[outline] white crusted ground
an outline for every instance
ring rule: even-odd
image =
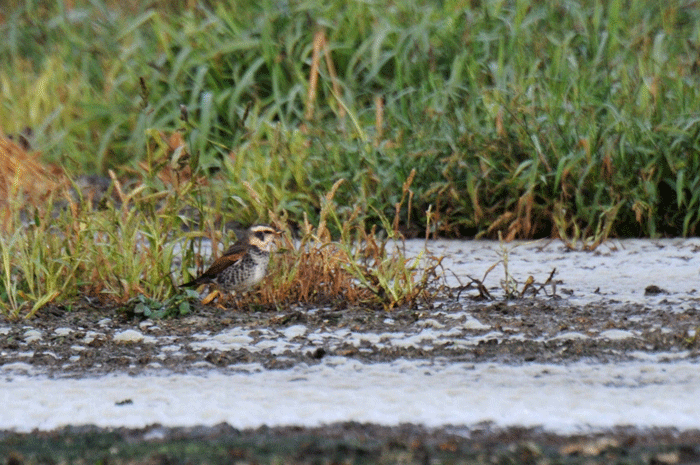
[[[499,426],[541,426],[560,433],[572,433],[616,426],[700,428],[700,364],[692,362],[662,363],[651,361],[616,364],[588,364],[580,362],[568,365],[529,364],[520,366],[505,366],[492,363],[472,364],[423,361],[398,361],[391,363],[365,364],[340,357],[329,357],[320,364],[312,366],[299,365],[290,370],[264,370],[257,366],[242,366],[240,373],[211,372],[205,375],[131,376],[125,374],[80,380],[72,379],[51,380],[44,377],[9,376],[2,379],[0,393],[0,428],[27,432],[35,428],[47,430],[66,425],[94,424],[103,427],[142,427],[156,423],[166,426],[211,425],[224,422],[238,428],[278,425],[314,426],[348,420],[389,425],[411,422],[428,426],[471,425],[486,421]]]
[[[235,427],[254,427],[262,425],[316,425],[339,421],[355,421],[394,425],[407,422],[436,426],[451,424],[469,426],[486,420],[498,426],[541,426],[553,431],[566,433],[622,425],[700,428],[700,364],[682,354],[653,354],[639,353],[636,361],[620,363],[527,364],[511,366],[494,363],[468,364],[443,359],[367,364],[341,357],[325,357],[320,365],[298,365],[288,370],[266,370],[256,364],[238,366],[226,373],[167,374],[131,376],[124,374],[85,379],[52,379],[32,373],[30,364],[5,364],[0,370],[0,428],[22,431],[86,424],[137,427],[159,422],[165,426],[211,425],[225,421]],[[594,252],[570,252],[559,242],[506,244],[509,273],[522,284],[531,274],[537,283],[545,280],[556,266],[557,292],[573,303],[637,303],[659,312],[676,312],[699,307],[700,265],[700,240],[639,240],[609,241]],[[424,347],[449,341],[456,346],[477,344],[481,339],[525,336],[491,329],[472,314],[454,314],[459,323],[445,328],[438,320],[426,319],[418,332],[354,333],[348,330],[310,331],[303,325],[254,333],[244,328],[230,328],[218,334],[202,334],[191,345],[224,351],[245,348],[250,351],[267,350],[280,354],[318,345],[351,344],[361,347],[363,340],[380,347]],[[429,243],[430,252],[445,256],[446,279],[452,287],[469,282],[468,276],[480,279],[492,265],[507,256],[498,242],[439,241]],[[595,334],[563,331],[550,337],[554,339],[602,338],[610,339],[636,337],[633,331],[610,329]],[[506,272],[500,264],[483,281],[497,298]],[[149,342],[148,325],[116,335],[125,341]],[[50,336],[28,326],[24,341]],[[163,347],[163,357],[176,356],[180,348],[176,343]],[[422,240],[407,243],[408,253],[417,254],[423,246]],[[667,291],[656,296],[643,293],[650,284]],[[9,332],[0,326],[0,338]],[[57,329],[65,334],[70,328]]]

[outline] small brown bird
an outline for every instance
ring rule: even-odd
[[[219,257],[202,275],[191,281],[181,285],[180,287],[193,287],[207,283],[216,283],[223,292],[239,291],[247,289],[261,281],[267,272],[267,268],[270,258],[271,247],[274,239],[281,232],[267,225],[254,225],[247,230],[244,235]]]

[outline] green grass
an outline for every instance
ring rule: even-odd
[[[97,1],[77,3],[73,11],[28,0],[3,11],[0,76],[3,109],[0,126],[10,134],[31,126],[38,134],[37,144],[47,160],[66,165],[73,173],[120,171],[147,156],[149,130],[173,131],[182,126],[179,106],[185,104],[193,127],[188,141],[199,171],[218,174],[226,185],[218,200],[246,223],[265,215],[266,209],[288,210],[294,219],[319,212],[318,195],[342,177],[351,183],[342,200],[391,213],[410,170],[417,169],[409,230],[421,231],[425,209],[431,204],[436,215],[435,232],[441,235],[495,237],[499,228],[509,237],[541,237],[554,233],[583,239],[604,233],[619,236],[697,235],[700,200],[698,44],[700,40],[700,13],[691,2],[599,1],[431,2],[264,2],[258,6],[234,0],[189,8],[119,6]],[[308,99],[314,32],[323,31],[327,40],[314,101]],[[264,205],[254,203],[242,182],[253,183]],[[376,131],[376,98],[382,99],[382,127]],[[337,76],[335,93],[326,56]],[[304,117],[311,102],[315,108],[310,119]]]
[[[169,2],[121,5],[108,0],[78,1],[71,11],[63,5],[29,0],[1,7],[0,40],[0,128],[10,134],[31,126],[45,161],[65,165],[71,174],[115,171],[122,181],[147,171],[149,195],[172,194],[180,201],[158,220],[172,228],[183,222],[180,208],[193,207],[211,226],[235,220],[245,224],[268,220],[271,213],[300,224],[305,214],[314,225],[320,220],[324,196],[340,178],[347,182],[334,195],[340,223],[358,209],[367,227],[383,227],[382,218],[393,218],[400,204],[400,231],[409,236],[423,234],[428,209],[431,213],[431,234],[458,237],[520,238],[558,236],[574,246],[594,247],[608,237],[690,236],[700,234],[700,12],[692,1],[663,3],[635,0],[561,2],[528,0],[482,2],[292,1],[189,3],[187,7],[171,7]],[[182,191],[156,178],[161,163],[195,181]],[[146,279],[150,294],[167,295],[170,291],[148,271],[120,269],[133,281]],[[157,134],[183,133],[188,150],[175,153],[163,147]],[[318,83],[313,87],[314,38],[326,38],[318,63]],[[125,218],[113,213],[115,221],[145,221],[140,210]],[[402,187],[415,169],[409,200]],[[187,123],[181,119],[181,104],[187,110]],[[156,256],[161,269],[169,260]]]

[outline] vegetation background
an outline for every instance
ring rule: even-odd
[[[163,299],[176,293],[170,273],[177,250],[168,244],[205,235],[224,242],[221,224],[277,221],[299,226],[328,224],[329,236],[353,238],[374,226],[408,237],[429,233],[436,236],[515,239],[553,236],[591,249],[608,237],[694,236],[700,232],[700,9],[695,1],[604,0],[284,1],[65,1],[11,0],[0,5],[0,130],[14,141],[3,139],[3,220],[1,301],[14,315],[37,309],[50,300],[86,292],[128,299],[136,296]],[[192,240],[182,263],[183,274],[200,258]],[[14,142],[27,142],[42,158],[28,158]],[[108,180],[104,197],[83,187]],[[155,252],[145,252],[138,242],[145,240]],[[72,194],[58,193],[66,185]]]

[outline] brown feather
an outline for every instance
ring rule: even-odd
[[[247,247],[245,243],[239,241],[232,245],[223,255],[213,262],[211,266],[201,275],[195,279],[179,286],[181,287],[193,287],[213,280],[225,269],[237,262],[245,255]]]
[[[211,266],[208,269],[203,275],[211,278],[215,277],[225,269],[237,262],[245,255],[245,250],[240,250],[234,253],[227,253],[223,255],[213,262]]]
[[[241,260],[248,251],[251,246],[251,242],[255,243],[255,246],[263,248],[269,253],[269,242],[256,236],[251,236],[251,229],[257,234],[273,234],[278,235],[282,232],[265,225],[257,225],[250,228],[243,234],[241,238],[232,245],[216,260],[212,264],[204,273],[195,279],[179,286],[182,287],[193,287],[216,280],[218,275],[226,269]]]

